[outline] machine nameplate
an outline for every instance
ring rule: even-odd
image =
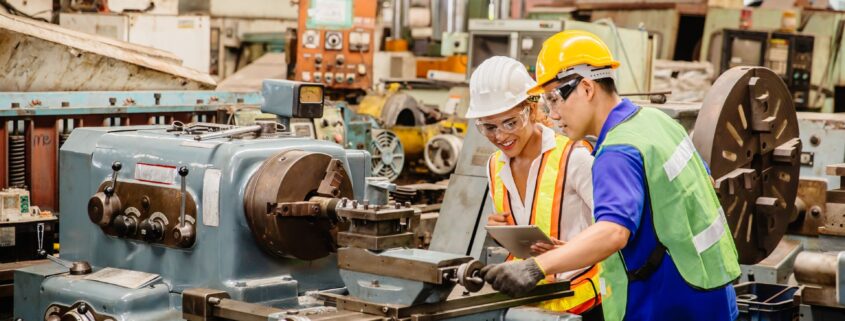
[[[202,198],[203,204],[203,224],[207,226],[219,226],[219,192],[221,175],[221,171],[218,169],[207,169],[204,174],[203,187],[203,194]]]
[[[140,181],[164,184],[174,184],[177,175],[175,166],[142,163],[138,163],[135,168],[135,179]]]

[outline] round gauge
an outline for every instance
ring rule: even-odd
[[[299,103],[321,103],[323,98],[323,92],[322,87],[318,86],[301,86],[299,90]]]

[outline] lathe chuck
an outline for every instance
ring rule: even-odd
[[[341,162],[326,154],[288,149],[265,160],[250,180],[245,190],[244,201],[246,220],[255,239],[262,249],[275,256],[312,260],[324,257],[335,251],[337,247],[336,239],[337,227],[332,217],[336,199],[343,197],[353,198],[352,184]]]
[[[721,75],[705,97],[694,130],[693,141],[704,161],[709,164],[717,193],[737,248],[740,264],[755,264],[768,256],[775,248],[785,233],[790,216],[794,212],[799,178],[801,143],[798,137],[798,123],[791,95],[781,78],[769,69],[760,67],[735,67]]]

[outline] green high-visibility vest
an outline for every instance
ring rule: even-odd
[[[642,156],[655,233],[658,240],[665,248],[684,280],[694,288],[705,290],[715,289],[729,284],[740,275],[737,252],[724,213],[703,162],[683,127],[663,112],[650,108],[639,108],[636,114],[611,129],[597,152],[597,159],[607,146],[624,145],[636,148]],[[621,296],[618,290],[607,297],[603,297],[604,307],[611,308],[604,313],[607,320],[622,320],[627,302],[627,293]],[[616,289],[627,289],[628,273],[608,273],[607,264],[603,263],[605,280]],[[619,261],[621,254],[617,253],[610,257],[610,261]],[[624,257],[621,262],[611,262],[612,266],[624,265]]]

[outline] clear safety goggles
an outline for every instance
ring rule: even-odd
[[[564,103],[575,90],[583,79],[583,77],[576,77],[565,82],[560,86],[549,92],[545,93],[543,97],[545,102],[548,104],[552,104],[558,102]]]
[[[492,137],[498,133],[509,134],[513,134],[526,126],[529,121],[530,108],[526,106],[519,114],[504,116],[498,119],[494,119],[491,121],[484,121],[476,120],[476,126],[483,135]]]

